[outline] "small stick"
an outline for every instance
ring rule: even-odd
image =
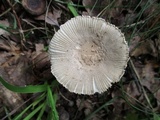
[[[146,99],[148,104],[149,104],[149,106],[153,111],[153,108],[151,104],[147,94],[143,86],[139,75],[136,70],[136,68],[135,68],[133,63],[131,59],[129,61],[129,66],[131,70],[135,76],[135,79],[138,81],[140,86],[141,86],[142,91]]]
[[[26,47],[24,43],[26,42],[26,41],[23,31],[20,21],[16,12],[14,9],[13,5],[11,4],[10,0],[7,0],[7,1],[13,12],[13,14],[14,14],[18,24],[20,36],[22,40],[21,41],[22,48],[23,46],[26,50]]]

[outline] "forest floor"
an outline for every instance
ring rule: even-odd
[[[3,120],[33,120],[37,119],[42,120],[91,120],[160,120],[160,0],[71,0],[73,1],[65,0],[35,0],[34,2],[31,0],[1,0],[0,3],[0,77],[1,75],[0,82],[3,84],[0,84],[0,119]],[[77,15],[87,15],[100,17],[117,26],[124,34],[129,47],[129,51],[130,59],[125,73],[120,82],[113,84],[109,90],[101,94],[87,95],[79,95],[70,92],[61,85],[57,83],[56,78],[50,73],[50,61],[48,53],[48,46],[54,34],[59,28],[63,24]],[[34,8],[30,11],[30,7]]]

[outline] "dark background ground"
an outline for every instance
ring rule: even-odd
[[[160,112],[160,66],[159,62],[160,58],[160,13],[160,0],[118,0],[114,1],[108,0],[73,0],[74,6],[79,15],[99,16],[119,27],[125,35],[127,41],[130,49],[130,60],[124,76],[120,82],[115,84],[106,92],[102,94],[98,94],[87,96],[71,93],[60,85],[52,91],[58,95],[56,107],[61,120],[82,120],[90,116],[92,120],[120,120],[124,119],[129,120],[160,120],[159,114]],[[48,0],[45,2],[42,0],[36,0],[30,4],[33,8],[37,6],[36,11],[30,11],[23,2],[14,0],[1,0],[0,3],[0,75],[8,82],[15,85],[21,86],[33,84],[43,84],[47,81],[49,83],[55,79],[50,72],[50,63],[47,50],[49,42],[54,34],[59,28],[59,26],[71,18],[74,17],[68,6],[69,1],[52,0]],[[21,110],[26,108],[40,94],[19,94],[9,91],[2,85],[0,85],[0,118],[3,119],[10,115],[14,117],[19,114]],[[41,119],[46,119],[44,115]],[[46,108],[45,113],[49,112]],[[41,1],[42,5],[38,6]],[[39,11],[40,7],[43,11]]]

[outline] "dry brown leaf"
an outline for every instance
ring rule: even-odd
[[[14,55],[8,58],[8,60],[4,62],[1,66],[2,67],[3,67],[6,73],[7,75],[8,73],[9,78],[9,82],[15,85],[17,85],[24,86],[28,84],[33,83],[34,79],[34,78],[31,72],[31,68],[30,68],[31,63],[27,56],[22,54],[18,54]]]
[[[37,20],[45,20],[46,23],[53,25],[59,26],[58,20],[57,19],[61,17],[61,15],[62,11],[60,10],[54,9],[53,12],[48,12],[47,14],[43,14],[35,18]]]
[[[6,43],[8,42],[0,39],[0,48],[1,50],[10,51],[11,49],[9,45]]]
[[[139,44],[140,45],[135,48],[134,49],[131,54],[131,56],[138,57],[138,56],[148,54],[152,56],[157,57],[157,55],[158,55],[154,45],[154,42],[151,40],[147,40],[142,42]]]
[[[5,80],[11,84],[20,86],[24,86],[30,84],[34,84],[34,83],[36,79],[32,72],[32,64],[31,53],[30,51],[24,52],[22,53],[17,45],[17,44],[10,40],[10,41],[0,39],[0,42],[3,46],[0,47],[1,48],[0,55],[1,55],[0,62],[0,76],[2,76],[4,80]],[[24,101],[21,95],[19,94],[17,94],[6,89],[4,86],[0,85],[1,89],[0,90],[0,98],[4,98],[2,102],[3,102],[4,105],[10,108],[10,110],[16,110]],[[43,45],[37,45],[36,50],[39,55],[43,46]],[[40,71],[43,72],[43,70]]]
[[[136,64],[136,61],[134,64],[137,72],[140,77],[141,84],[145,89],[145,90],[149,97],[149,99],[154,100],[155,100],[155,97],[158,101],[159,100],[158,91],[160,85],[160,81],[158,80],[156,80],[155,76],[156,76],[160,73],[156,73],[155,70],[156,69],[158,69],[160,67],[156,60],[152,59],[154,60],[149,60],[144,62],[146,63],[144,65]],[[145,105],[146,103],[146,99],[144,95],[145,94],[140,94],[138,99],[141,103]],[[154,103],[155,103],[155,101],[150,103],[153,104],[154,107],[156,107]],[[151,96],[152,94],[152,98]],[[156,102],[158,102],[157,100]],[[132,96],[132,93],[131,94]]]
[[[12,55],[11,53],[5,52],[0,52],[0,57],[1,55],[0,61],[0,65],[6,61],[7,61],[8,57]]]
[[[142,84],[145,86],[153,93],[158,90],[160,85],[160,81],[158,80],[157,79],[155,76],[160,73],[157,73],[153,70],[159,68],[160,67],[159,64],[154,61],[149,61],[144,67],[142,70],[142,75],[141,76],[142,80]]]
[[[24,86],[32,82],[30,81],[34,79],[31,79],[32,75],[29,75],[27,71],[26,72],[28,65],[29,67],[27,56],[24,56],[26,55],[20,53],[19,48],[13,41],[5,40],[0,39],[0,43],[4,44],[3,45],[0,52],[1,57],[0,60],[0,76],[2,76],[2,78],[11,84],[16,85]],[[3,97],[3,103],[11,109],[9,110],[16,110],[24,101],[20,94],[15,93],[8,90],[3,86],[1,84],[0,88],[1,86],[0,94],[1,92],[0,97]]]
[[[0,83],[0,98],[4,98],[3,99],[2,103],[10,109],[8,110],[16,110],[16,108],[19,108],[17,107],[21,106],[24,101],[21,96],[22,95],[13,92],[9,90],[2,85]],[[0,77],[1,75],[3,79],[9,82],[10,82],[10,80],[8,75],[2,67],[0,67]]]
[[[95,5],[96,1],[94,0],[84,0],[82,1],[83,5],[83,7],[84,5],[87,11],[90,16],[97,16],[98,14],[102,9],[101,10],[99,6],[99,8],[95,8],[93,9],[94,4]],[[97,2],[100,2],[96,4],[97,7],[99,5],[100,6],[102,1],[105,1],[103,0]]]
[[[43,52],[44,46],[44,44],[40,43],[39,44],[35,44],[36,54],[37,55],[38,55]]]
[[[111,5],[111,1],[109,0],[97,0],[99,1],[93,0],[83,0],[83,4],[86,8],[86,9],[90,16],[96,16],[106,7],[108,7],[105,12],[106,12],[105,15],[108,13],[110,13],[111,16],[115,16],[117,13],[115,12],[121,12],[117,10],[120,10],[115,7],[115,9],[110,9],[109,5],[110,6]],[[118,0],[112,4],[114,4],[114,6],[118,6],[122,4],[122,0]]]
[[[5,74],[9,75],[8,76],[7,82],[8,80],[11,84],[18,85],[22,85],[22,86],[26,85],[26,80],[28,84],[29,83],[30,83],[29,81],[31,80],[28,75],[26,71],[27,67],[29,67],[29,59],[26,58],[29,56],[25,56],[25,54],[20,52],[20,49],[13,41],[3,40],[2,39],[0,40],[5,47],[2,48],[0,54],[4,57],[0,59],[0,69],[3,69]]]
[[[43,78],[48,79],[53,77],[52,73],[51,75],[50,65],[50,61],[49,56],[47,52],[43,52],[41,53],[32,59],[32,63],[34,67],[33,69],[34,75],[38,78],[42,79]]]
[[[143,86],[146,86],[150,91],[151,89],[151,85],[152,87],[155,82],[154,78],[155,74],[155,72],[153,70],[153,64],[151,63],[147,63],[142,70],[142,76],[141,74],[142,82]]]
[[[83,4],[85,7],[87,11],[90,16],[97,16],[97,15],[107,20],[107,22],[110,18],[111,20],[111,22],[116,25],[121,25],[126,24],[126,20],[127,20],[127,24],[132,23],[134,19],[132,18],[135,16],[131,10],[125,10],[129,12],[126,14],[128,15],[124,16],[122,11],[123,11],[122,7],[118,7],[121,6],[122,6],[122,0],[118,0],[114,2],[112,2],[109,0],[101,0],[97,1],[93,0],[83,0]],[[113,6],[115,7],[112,7]]]
[[[141,37],[139,36],[134,36],[131,40],[129,46],[130,53],[132,56],[132,53],[137,47],[141,41]]]
[[[106,9],[102,15],[102,17],[106,16],[105,17],[109,16],[114,17],[118,14],[119,14],[120,10],[119,12],[119,8],[113,7],[115,8],[110,8],[111,1],[109,0],[97,0],[99,1],[93,0],[83,0],[82,2],[85,7],[87,11],[90,16],[96,16],[103,10],[107,7],[109,9]],[[112,4],[114,4],[114,6],[117,6],[121,5],[122,0],[118,0]]]

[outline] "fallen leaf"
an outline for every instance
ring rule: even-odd
[[[142,41],[142,42],[138,44],[140,45],[134,46],[137,48],[134,48],[134,51],[132,47],[132,51],[131,56],[137,57],[141,55],[145,55],[148,54],[152,56],[157,57],[158,56],[157,51],[155,47],[155,45],[153,41],[151,40],[145,40],[147,41]]]
[[[101,2],[105,1],[104,0],[98,1],[98,2],[97,4],[95,0],[84,0],[82,1],[83,5],[83,7],[84,5],[87,11],[90,16],[97,16],[98,14],[102,9],[102,7],[100,10]],[[93,7],[94,5],[98,6],[99,4],[99,7]]]
[[[85,7],[85,8],[90,16],[98,16],[103,18],[107,20],[105,21],[109,21],[114,24],[118,26],[128,25],[129,24],[133,23],[136,18],[136,13],[135,15],[134,10],[128,8],[130,7],[125,8],[127,9],[124,9],[127,4],[131,4],[134,5],[137,1],[135,2],[131,1],[126,4],[123,3],[126,1],[120,0],[113,1],[107,0],[97,0],[99,1],[93,0],[83,0],[82,2]]]
[[[34,54],[32,58],[33,71],[34,75],[38,78],[41,79],[45,79],[43,78],[48,79],[53,77],[53,75],[51,73],[50,65],[51,67],[50,62],[49,54],[47,52],[43,52],[35,56]]]
[[[137,64],[136,65],[136,60],[134,64],[137,72],[140,78],[141,84],[145,89],[146,93],[147,93],[150,100],[153,100],[154,100],[154,102],[152,101],[151,104],[153,104],[154,107],[157,107],[155,103],[158,102],[159,98],[158,93],[159,95],[158,90],[160,85],[160,81],[156,79],[158,78],[154,77],[158,75],[159,76],[160,76],[159,73],[158,74],[155,70],[159,68],[160,67],[156,60],[154,59],[150,60],[146,60],[144,64],[142,65],[139,64],[141,63]],[[146,99],[144,95],[145,94],[140,94],[138,99],[140,102],[141,103],[144,105],[149,104],[146,101]],[[155,102],[155,97],[157,99]],[[129,94],[132,95],[132,93]]]
[[[10,109],[8,110],[15,110],[23,104],[24,100],[23,100],[21,95],[13,92],[4,87],[4,86],[0,84],[0,89],[1,87],[0,92],[0,98],[4,98],[3,99],[2,103]],[[0,69],[0,77],[1,75],[3,79],[9,82],[10,80],[8,75],[2,67]],[[20,109],[18,109],[18,111],[22,110],[24,106]]]
[[[44,46],[44,44],[40,43],[36,44],[35,43],[36,55],[38,55],[43,52]]]
[[[57,9],[55,9],[51,12],[46,13],[48,14],[43,14],[35,18],[37,20],[45,20],[46,23],[53,25],[59,26],[58,20],[57,19],[61,17],[61,15],[62,11]]]
[[[134,36],[130,41],[129,48],[131,56],[133,53],[132,53],[139,45],[141,41],[141,37],[139,36]]]

